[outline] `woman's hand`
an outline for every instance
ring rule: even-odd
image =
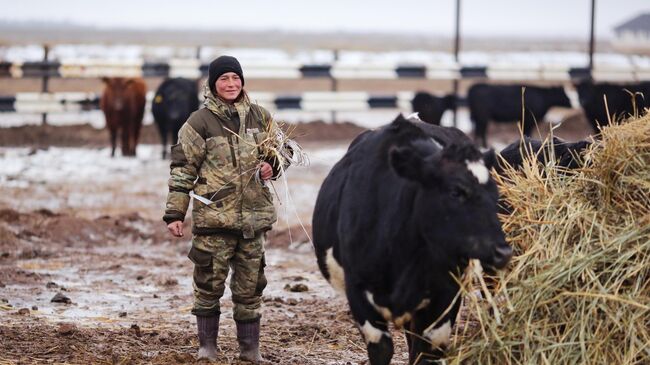
[[[272,176],[273,172],[272,168],[270,164],[266,162],[261,162],[259,171],[260,177],[263,181],[269,180]]]
[[[183,222],[181,221],[175,221],[173,222],[168,224],[167,226],[168,230],[173,236],[178,237],[183,237]]]

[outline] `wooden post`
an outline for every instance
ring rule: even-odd
[[[42,69],[45,71],[42,80],[42,93],[46,93],[49,92],[49,68],[47,64],[49,56],[49,48],[48,44],[43,46],[44,51],[43,64]],[[42,125],[47,125],[47,113],[42,113]]]
[[[336,92],[338,89],[337,79],[333,76],[330,69],[331,91]],[[331,122],[336,124],[337,120],[337,114],[335,110],[331,110]],[[333,65],[339,58],[339,50],[335,49],[334,51],[333,49]]]
[[[455,31],[454,54],[454,59],[457,65],[459,62],[460,36],[460,18],[461,4],[461,0],[456,0],[456,16]],[[458,78],[454,78],[453,83],[454,106],[453,109],[453,126],[456,127],[458,126],[457,115],[457,104],[459,88],[459,82]]]
[[[591,13],[590,32],[589,55],[589,67],[588,65],[589,73],[589,80],[593,80],[593,65],[594,67],[593,60],[594,53],[595,37],[595,4],[596,0],[591,0]]]

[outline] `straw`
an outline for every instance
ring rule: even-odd
[[[504,202],[512,208],[512,213],[501,217],[508,240],[516,253],[506,271],[497,278],[488,301],[471,294],[478,287],[486,294],[485,284],[478,285],[479,272],[469,271],[474,280],[463,280],[464,315],[462,331],[457,330],[446,360],[450,364],[648,364],[650,360],[650,115],[602,127],[600,137],[583,153],[584,167],[570,171],[556,167],[553,156],[547,156],[544,163],[537,163],[537,156],[528,156],[521,170],[506,169],[505,177],[496,177]]]

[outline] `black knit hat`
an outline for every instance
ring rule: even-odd
[[[219,76],[225,73],[230,72],[234,72],[240,77],[243,87],[244,83],[244,79],[242,69],[240,64],[236,58],[231,56],[225,56],[225,55],[217,58],[210,63],[209,68],[209,73],[208,84],[210,89],[215,96],[217,95],[215,88],[215,83]]]

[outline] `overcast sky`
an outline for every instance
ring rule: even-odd
[[[106,1],[76,0],[0,0],[1,7],[0,21],[26,21],[30,20],[67,22],[104,27],[155,28],[194,28],[239,30],[277,30],[317,32],[330,31],[396,32],[442,35],[453,35],[456,0],[329,0],[325,1],[309,0],[174,0],[110,0]],[[556,37],[588,37],[591,0],[462,0],[461,28],[464,35],[502,35]],[[650,0],[596,0],[596,21],[597,37],[611,37],[613,27],[642,12],[650,12]]]

